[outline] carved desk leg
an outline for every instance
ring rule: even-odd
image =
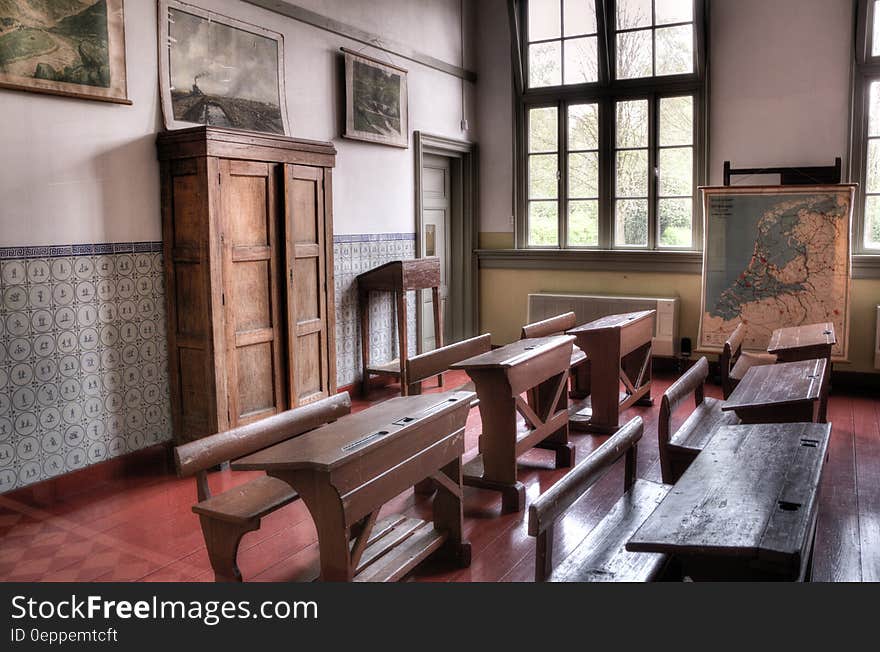
[[[260,522],[257,520],[243,524],[236,524],[200,515],[200,521],[209,558],[217,582],[242,582],[242,577],[237,564],[237,554],[241,538],[245,533],[259,529]]]
[[[320,560],[320,580],[330,582],[350,582],[353,578],[355,569],[352,564],[350,542],[350,529],[346,526],[344,508],[337,491],[321,477],[312,476],[299,478],[298,474],[280,472],[274,475],[287,482],[297,491],[309,510],[317,531]]]
[[[502,492],[502,512],[523,510],[525,502],[525,487],[516,477],[516,403],[503,370],[468,370],[469,374],[474,381],[480,402],[480,411],[483,430],[478,441],[482,460],[480,472],[470,472],[470,463],[465,471],[464,484]]]

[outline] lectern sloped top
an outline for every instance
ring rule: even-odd
[[[393,261],[372,269],[357,276],[358,287],[362,290],[392,291],[399,290],[414,290],[431,288],[440,286],[440,261],[437,257]]]
[[[606,316],[585,324],[576,327],[567,331],[568,334],[575,335],[582,332],[621,328],[639,321],[654,316],[655,310],[640,311]]]

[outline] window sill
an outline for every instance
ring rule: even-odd
[[[702,274],[702,252],[696,251],[595,250],[525,249],[478,249],[476,253],[480,268],[533,269],[636,272],[658,272],[688,274]]]
[[[852,278],[857,279],[880,279],[880,254],[854,254],[852,257]]]

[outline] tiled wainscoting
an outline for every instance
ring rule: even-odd
[[[361,273],[393,260],[411,259],[415,257],[415,235],[410,233],[394,233],[390,234],[366,234],[338,235],[334,237],[335,289],[336,311],[337,381],[339,386],[348,385],[359,380],[361,376],[361,357],[358,304],[356,277]],[[371,299],[370,355],[373,362],[385,362],[397,356],[397,338],[395,308],[389,294],[375,293]],[[416,308],[415,293],[408,293],[408,318],[409,352],[414,355],[416,346]]]
[[[0,492],[32,483],[170,439],[171,434],[161,247],[159,243],[119,243],[109,244],[13,248],[0,249],[0,473]]]
[[[0,248],[0,493],[171,439],[161,242]],[[355,276],[390,260],[414,258],[413,233],[339,235],[334,240],[337,324],[336,329],[338,385],[354,383],[360,378],[360,339]],[[395,311],[389,296],[376,295],[372,301],[371,356],[379,362],[396,356]],[[411,296],[409,313],[410,351],[415,349],[415,302]]]

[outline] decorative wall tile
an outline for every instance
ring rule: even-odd
[[[393,233],[388,234],[347,234],[334,236],[334,255],[336,314],[337,382],[339,387],[358,382],[361,376],[360,330],[356,276],[390,261],[411,259],[415,257],[415,233]],[[376,293],[371,297],[370,316],[370,354],[372,363],[381,363],[396,358],[398,353],[395,307],[390,294]],[[414,291],[408,294],[408,349],[411,356],[416,352],[416,300]]]
[[[0,247],[0,493],[171,439],[172,431],[168,382],[163,266],[160,242]],[[338,386],[344,386],[360,380],[360,339],[355,276],[387,262],[415,257],[415,235],[411,233],[347,234],[334,236]],[[371,304],[371,359],[379,363],[397,357],[395,309],[390,295],[374,294]],[[408,293],[409,354],[415,354],[415,293]]]
[[[158,243],[116,243],[111,244],[8,248],[0,250],[0,493],[167,440],[171,438],[161,247]]]

